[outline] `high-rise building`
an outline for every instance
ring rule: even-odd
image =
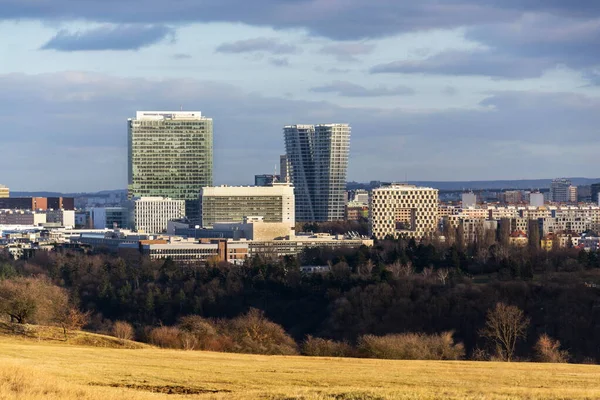
[[[397,237],[404,236],[419,239],[432,235],[438,230],[438,189],[419,187],[412,185],[394,184],[372,190],[369,207],[370,233],[377,239],[383,239],[387,236]]]
[[[281,155],[280,158],[280,182],[287,183],[291,182],[291,178],[289,174],[289,164],[288,160],[287,155]]]
[[[596,204],[600,204],[600,195],[599,197],[600,189],[600,183],[595,183],[591,185],[591,202]]]
[[[166,232],[168,226],[168,222],[174,220],[179,220],[185,216],[186,201],[160,197],[143,197],[134,201],[134,219],[135,231],[147,233],[159,233]]]
[[[278,222],[287,223],[291,230],[295,225],[295,210],[294,189],[290,184],[280,183],[275,183],[271,186],[237,187],[230,186],[208,187],[203,188],[200,195],[201,223],[202,227],[211,227],[216,223],[236,223],[243,222],[245,217],[262,217],[264,222]]]
[[[321,125],[293,125],[284,127],[284,136],[289,169],[288,173],[295,188],[296,202],[296,220],[301,221],[331,221],[344,219],[344,212],[345,204],[344,197],[349,151],[350,133],[351,127],[347,124],[323,124]]]
[[[8,187],[3,185],[0,185],[0,198],[8,198],[10,195],[10,191]]]
[[[569,187],[571,186],[571,182],[569,179],[561,178],[557,178],[552,181],[550,191],[550,195],[551,201],[559,203],[568,202],[569,200]]]
[[[200,112],[138,111],[135,119],[128,119],[128,184],[129,197],[168,197],[173,199],[186,201],[186,213],[191,220],[199,219],[198,198],[201,188],[213,185],[213,119],[202,116]]]
[[[572,203],[577,203],[578,199],[578,187],[573,185],[570,185],[568,189],[568,201]]]

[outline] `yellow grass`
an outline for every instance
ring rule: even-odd
[[[118,349],[74,346],[57,342],[25,340],[4,336],[0,338],[0,399],[62,399],[67,400],[84,399],[180,399],[184,398],[205,399],[266,399],[281,400],[306,399],[341,400],[412,399],[600,399],[600,367],[587,365],[466,362],[398,361],[241,355],[220,353],[163,350],[151,348],[137,349]]]

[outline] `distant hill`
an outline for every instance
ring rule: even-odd
[[[432,187],[441,190],[464,190],[468,189],[477,190],[506,189],[545,189],[550,187],[552,179],[534,179],[532,180],[502,180],[480,181],[409,181],[410,184],[421,186]],[[380,186],[383,182],[373,181],[368,183],[348,182],[347,186],[349,190],[362,188],[367,189]],[[573,185],[580,186],[589,185],[600,182],[600,178],[587,178],[575,177],[573,178],[567,178],[572,181]]]
[[[31,192],[11,191],[10,194],[11,197],[96,197],[94,196],[103,197],[108,196],[111,194],[126,193],[127,190],[123,189],[118,189],[114,190],[105,190],[97,192],[66,193],[41,191],[37,192]]]

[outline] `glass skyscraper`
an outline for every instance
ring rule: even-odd
[[[128,119],[128,189],[129,197],[167,197],[178,200],[186,200],[186,215],[192,220],[199,220],[199,194],[202,187],[213,185],[213,119],[202,116],[200,112],[138,111],[135,119]]]
[[[296,221],[331,221],[344,219],[345,194],[350,138],[350,126],[346,124],[323,124],[321,125],[293,125],[284,127],[284,135],[290,178],[295,189],[296,205]]]

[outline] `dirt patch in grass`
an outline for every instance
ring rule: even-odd
[[[138,384],[117,383],[109,384],[91,383],[92,386],[107,386],[117,388],[123,388],[162,394],[183,395],[213,394],[220,393],[231,393],[231,390],[224,390],[188,387],[177,385],[160,385]]]

